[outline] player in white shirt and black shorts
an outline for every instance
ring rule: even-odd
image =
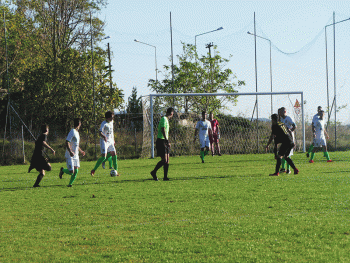
[[[197,122],[195,129],[194,142],[195,142],[198,133],[199,133],[200,149],[201,147],[200,153],[200,157],[202,161],[203,164],[204,162],[204,157],[207,155],[210,148],[210,142],[209,135],[212,135],[212,131],[211,124],[209,120],[207,120],[207,116],[206,111],[202,111],[202,118],[201,120]]]

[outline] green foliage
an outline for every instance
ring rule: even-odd
[[[148,86],[157,93],[236,93],[238,86],[245,86],[244,81],[237,80],[237,83],[233,82],[238,78],[234,75],[232,70],[224,67],[230,60],[221,57],[216,46],[213,46],[215,53],[214,57],[209,53],[205,56],[199,57],[194,46],[190,44],[183,43],[183,53],[177,56],[179,64],[173,66],[174,77],[172,74],[172,66],[164,65],[164,80],[156,82],[153,78],[149,80]],[[236,102],[236,96],[224,97],[203,97],[174,97],[162,98],[165,104],[174,106],[180,111],[188,112],[191,111],[199,113],[204,109],[208,111],[218,111],[225,108],[225,101]]]
[[[128,99],[127,109],[127,113],[136,114],[142,113],[142,104],[141,97],[138,97],[137,94],[137,88],[135,87],[133,87],[132,92]]]
[[[85,122],[85,128],[92,129],[94,125],[93,107],[95,99],[95,110],[97,118],[103,115],[105,111],[120,107],[123,102],[123,93],[114,83],[110,88],[108,77],[109,69],[104,66],[107,59],[107,52],[96,46],[103,33],[103,22],[96,17],[92,16],[92,28],[90,28],[90,12],[94,13],[106,4],[106,0],[53,1],[33,0],[16,1],[11,10],[8,4],[0,5],[1,9],[6,9],[7,35],[11,100],[16,110],[20,113],[21,117],[26,123],[30,123],[35,127],[48,120],[56,124],[64,135],[69,128],[71,120],[75,117],[81,117]],[[0,67],[2,75],[0,88],[8,88],[4,72],[6,66],[4,45],[5,39],[1,33],[0,38]],[[90,44],[90,38],[91,32],[94,40],[93,44],[94,48],[93,53]],[[4,122],[3,113],[0,122]],[[94,79],[93,77],[92,60],[94,69]]]

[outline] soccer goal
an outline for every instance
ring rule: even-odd
[[[172,107],[176,110],[173,118],[170,122],[170,130],[169,139],[172,145],[171,154],[176,156],[189,155],[198,155],[199,145],[198,140],[194,142],[194,132],[197,121],[201,119],[201,111],[206,110],[209,119],[209,113],[213,112],[214,118],[218,120],[220,131],[220,138],[219,142],[222,154],[240,154],[263,153],[271,132],[271,122],[270,118],[271,114],[276,113],[279,108],[285,107],[287,111],[287,115],[292,117],[297,126],[295,133],[296,147],[297,151],[301,151],[305,152],[305,120],[304,122],[303,92],[268,92],[264,93],[206,93],[162,94],[152,94],[142,97],[143,117],[143,138],[142,157],[149,157],[154,158],[155,154],[154,147],[158,129],[158,124],[161,117],[164,116],[167,108]],[[270,147],[270,153],[273,147]]]

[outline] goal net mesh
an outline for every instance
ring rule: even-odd
[[[171,106],[175,108],[175,112],[174,116],[170,121],[169,139],[172,145],[170,154],[174,156],[193,155],[197,155],[200,149],[198,138],[194,143],[194,134],[197,121],[201,119],[201,111],[206,110],[209,118],[209,112],[213,112],[214,118],[218,120],[220,129],[220,138],[219,142],[222,154],[240,154],[263,153],[271,133],[271,124],[270,117],[272,113],[277,113],[278,108],[285,107],[287,111],[287,115],[292,117],[297,126],[295,133],[296,146],[296,150],[303,150],[302,111],[302,97],[301,93],[281,94],[253,94],[235,96],[231,95],[221,96],[205,96],[201,95],[189,96],[164,96],[155,95],[145,96],[142,98],[143,116],[143,136],[142,157],[153,157],[157,154],[154,149],[154,156],[151,156],[152,150],[157,137],[159,119],[165,115],[166,109]],[[153,134],[152,131],[152,118],[153,120]],[[152,100],[152,110],[151,107],[151,98]],[[270,153],[273,147],[270,147]]]

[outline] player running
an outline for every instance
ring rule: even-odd
[[[80,118],[75,118],[74,121],[74,127],[68,134],[66,140],[66,152],[65,154],[67,169],[64,169],[62,166],[59,173],[59,177],[61,180],[64,173],[71,175],[71,178],[68,187],[71,187],[77,176],[79,167],[80,167],[79,152],[84,156],[85,156],[85,152],[81,150],[79,146],[80,142],[80,137],[79,132],[78,132],[81,126],[81,122]]]
[[[198,121],[195,128],[194,141],[195,143],[195,141],[199,132],[200,150],[200,157],[202,161],[203,164],[204,162],[204,158],[208,153],[210,147],[210,143],[209,136],[212,136],[212,130],[210,121],[207,120],[207,116],[206,111],[202,111],[202,120]]]
[[[43,149],[44,147],[50,149],[53,153],[55,156],[55,152],[47,143],[47,136],[49,132],[49,128],[48,125],[44,124],[41,127],[41,131],[42,133],[38,138],[35,143],[35,148],[32,157],[30,166],[28,170],[28,174],[32,169],[36,169],[39,173],[40,172],[33,187],[40,187],[40,183],[45,174],[45,170],[47,171],[51,171],[51,166],[47,159],[43,156]]]
[[[99,132],[101,138],[100,142],[101,156],[97,161],[95,166],[93,170],[91,170],[91,176],[94,176],[95,172],[101,164],[102,163],[106,161],[111,155],[112,157],[113,167],[116,171],[118,170],[117,159],[116,151],[115,147],[113,123],[114,113],[111,111],[107,111],[105,114],[105,118],[106,120],[102,122],[100,127]],[[119,176],[119,174],[117,171],[117,176]]]

